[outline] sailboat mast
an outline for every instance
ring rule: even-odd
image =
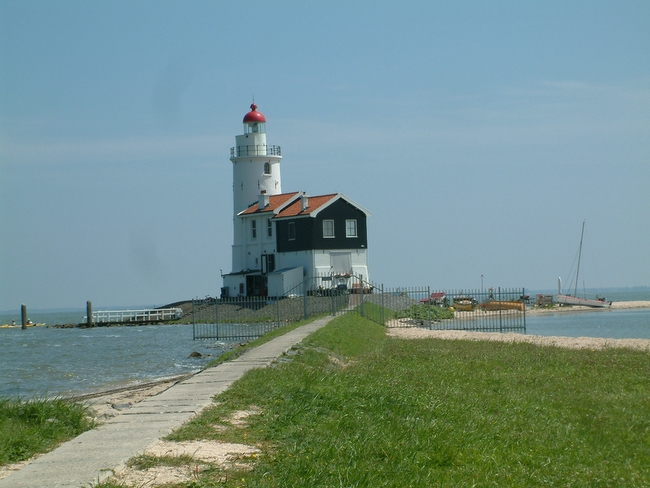
[[[577,288],[578,284],[579,272],[581,257],[581,252],[582,248],[584,231],[585,221],[583,220],[581,235],[579,248],[579,252],[577,265],[576,276],[576,281],[574,291],[574,296],[577,296]]]

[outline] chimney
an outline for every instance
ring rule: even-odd
[[[262,190],[258,198],[258,208],[259,210],[263,210],[264,208],[270,204],[270,197],[266,194],[266,190]]]
[[[309,199],[308,195],[303,193],[301,196],[301,211],[304,211],[308,208],[309,204]]]

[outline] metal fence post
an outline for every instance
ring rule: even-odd
[[[427,305],[427,320],[430,324],[431,320],[431,297],[430,286],[427,286],[427,298],[428,296]]]
[[[218,301],[215,300],[215,324],[217,339],[219,336],[219,313],[218,311],[219,305]]]
[[[362,278],[359,282],[360,291],[361,295],[361,316],[364,317],[366,316],[365,311],[363,307],[363,280]],[[354,290],[354,286],[352,289]]]
[[[526,333],[526,304],[524,304],[523,311],[523,325],[524,333]],[[521,293],[522,299],[522,304],[523,302],[523,297],[525,297],[525,288],[522,288],[522,295]]]
[[[381,287],[381,312],[379,312],[381,315],[381,325],[386,326],[386,314],[384,306],[384,285],[382,282]]]
[[[307,288],[306,283],[307,285],[307,281],[306,279],[303,283],[303,287],[304,307],[304,319],[306,319],[309,317],[308,308],[307,292]]]
[[[501,290],[499,286],[498,288],[498,292],[499,310],[499,331],[502,332],[503,332],[502,316],[502,310],[501,301],[502,303],[501,294]]]
[[[196,340],[196,333],[195,314],[195,300],[192,300],[192,315],[193,335],[193,340]]]

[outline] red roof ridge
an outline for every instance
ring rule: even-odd
[[[289,193],[285,193],[273,195],[269,195],[269,204],[262,209],[259,208],[259,203],[255,202],[251,203],[244,211],[240,211],[238,215],[247,215],[256,213],[260,213],[273,211],[281,207],[294,197],[298,195],[301,192],[291,192]]]

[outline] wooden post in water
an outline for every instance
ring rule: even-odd
[[[92,308],[92,303],[91,301],[87,301],[87,326],[89,327],[93,327]]]
[[[21,315],[22,327],[21,327],[24,331],[27,327],[27,307],[24,303],[21,306]]]

